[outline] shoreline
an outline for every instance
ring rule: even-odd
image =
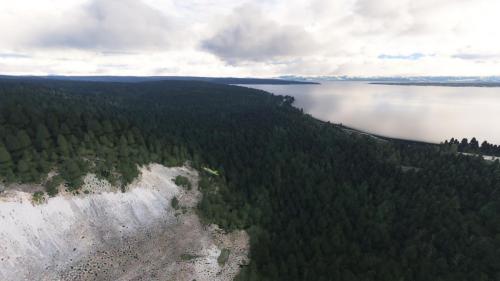
[[[334,123],[333,121],[325,120],[321,119],[310,114],[305,112],[302,108],[296,106],[294,97],[294,102],[290,105],[295,109],[304,111],[304,114],[318,122],[325,124],[330,124],[341,129],[368,136],[378,139],[382,140],[400,142],[411,144],[432,145],[439,145],[439,143],[432,142],[419,140],[405,139],[380,135],[344,125],[341,123]],[[256,90],[264,92],[270,94],[274,96],[280,96],[285,97],[284,95],[280,95],[275,93],[260,89],[251,87],[251,85],[247,84],[235,84],[231,86],[233,86]],[[343,80],[338,82],[344,82]]]
[[[386,141],[391,141],[401,143],[413,144],[422,145],[438,145],[441,143],[436,143],[418,140],[407,139],[392,137],[385,136],[372,133],[371,133],[351,127],[340,124],[336,124],[330,122],[330,124],[332,124],[344,130],[349,131],[360,134],[369,136],[378,139]]]

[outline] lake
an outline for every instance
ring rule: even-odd
[[[383,136],[405,139],[438,143],[451,138],[469,138],[476,137],[479,141],[486,140],[491,143],[500,144],[500,88],[460,87],[377,85],[366,82],[324,82],[320,85],[245,85],[245,86],[264,90],[279,95],[289,95],[295,98],[295,106],[302,109],[316,118],[334,123],[338,123],[367,132]]]

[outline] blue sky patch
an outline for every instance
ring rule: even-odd
[[[411,53],[413,54],[405,55],[394,55],[382,54],[377,57],[380,59],[387,59],[406,60],[418,60],[426,56],[425,54],[419,53]]]

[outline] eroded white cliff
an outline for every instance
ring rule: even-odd
[[[14,190],[0,198],[0,280],[204,280],[231,280],[239,269],[239,265],[246,262],[248,251],[248,239],[244,231],[225,235],[213,227],[203,227],[193,209],[201,195],[196,188],[197,172],[186,167],[167,168],[157,164],[141,169],[141,177],[130,185],[127,193],[111,192],[108,185],[99,182],[94,189],[91,183],[85,187],[96,193],[79,196],[64,195],[52,198],[43,204],[33,206],[30,194]],[[187,176],[195,184],[193,189],[185,190],[175,185],[172,180],[178,175]],[[218,265],[217,258],[223,246],[232,250],[229,262],[222,267]],[[180,200],[181,210],[174,210],[170,202],[175,195]]]

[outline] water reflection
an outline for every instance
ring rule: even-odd
[[[295,97],[296,101],[295,105],[314,116],[320,119],[343,124],[365,131],[381,135],[399,138],[436,142],[451,138],[473,137],[495,143],[500,143],[500,130],[497,126],[497,121],[500,121],[500,88],[442,87],[397,86],[375,85],[364,82],[327,82],[320,85],[252,85],[252,87],[264,90],[281,95],[289,95]]]

